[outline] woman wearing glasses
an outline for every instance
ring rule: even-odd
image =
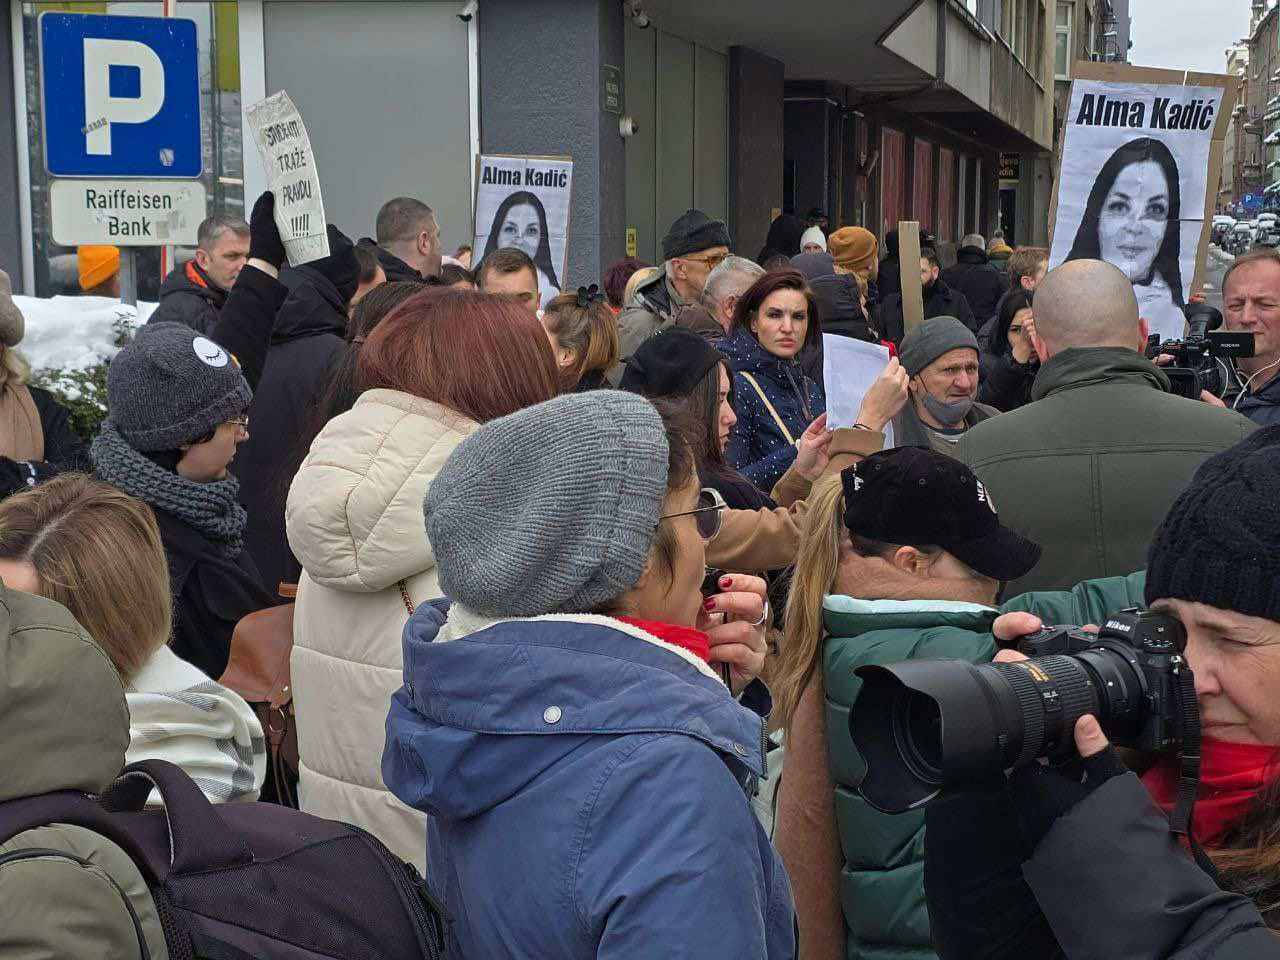
[[[770,490],[796,458],[801,436],[825,410],[825,399],[818,385],[805,374],[797,359],[802,349],[820,345],[821,333],[816,298],[800,271],[788,270],[762,275],[738,300],[729,334],[721,344],[734,372],[734,391],[737,420],[725,450],[726,461],[762,490]]]
[[[260,197],[252,212],[249,256],[209,337],[177,322],[146,324],[112,361],[107,375],[108,418],[90,451],[98,477],[149,505],[156,516],[166,554],[174,603],[172,650],[215,680],[226,668],[234,626],[246,614],[274,605],[276,599],[262,587],[258,569],[244,548],[243,536],[247,515],[239,500],[239,481],[227,472],[239,444],[249,439],[247,410],[264,365],[274,317],[288,291],[276,278],[286,256],[274,220],[274,204],[270,192]]]
[[[794,956],[793,907],[785,871],[750,809],[748,794],[763,769],[763,719],[734,700],[763,660],[764,583],[754,577],[726,576],[704,602],[705,543],[720,511],[701,493],[683,415],[623,391],[597,391],[557,398],[482,426],[459,444],[428,490],[424,511],[442,588],[452,602],[421,605],[404,634],[404,685],[392,699],[382,770],[386,783],[403,801],[429,813],[427,881],[451,917],[449,955],[529,958],[606,958],[669,956],[781,958]],[[731,664],[730,690],[717,667]]]

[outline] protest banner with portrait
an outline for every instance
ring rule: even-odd
[[[1229,117],[1221,105],[1233,102],[1230,87],[1237,81],[1233,77],[1134,67],[1124,63],[1076,63],[1063,129],[1051,224],[1050,268],[1073,259],[1100,259],[1118,266],[1130,279],[1139,303],[1139,312],[1162,339],[1182,337],[1185,322],[1182,309],[1201,281],[1224,138]]]
[[[545,305],[564,288],[567,263],[569,219],[573,163],[570,157],[525,156],[484,154],[477,158],[476,192],[473,248],[478,259],[499,248],[515,247],[528,254],[537,267],[541,304]]]

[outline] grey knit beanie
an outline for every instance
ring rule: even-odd
[[[971,348],[978,351],[978,344],[975,334],[956,318],[947,316],[939,316],[924,320],[905,335],[899,348],[900,362],[910,377],[914,377],[945,353],[958,348]]]
[[[668,446],[664,424],[651,402],[628,392],[606,390],[561,396],[488,423],[459,444],[430,485],[424,504],[427,534],[435,555],[441,590],[451,599],[484,616],[514,617],[591,611],[637,584],[647,564],[667,486]]]
[[[145,324],[111,362],[107,374],[108,418],[129,445],[140,452],[172,450],[206,435],[223,422],[245,411],[253,396],[235,358],[217,344],[180,322]]]

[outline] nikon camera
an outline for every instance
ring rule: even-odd
[[[858,793],[881,812],[897,813],[920,807],[946,787],[954,787],[1041,758],[1063,758],[1074,754],[1074,725],[1083,714],[1094,714],[1113,743],[1150,753],[1169,753],[1180,749],[1181,709],[1196,710],[1194,697],[1184,709],[1177,694],[1178,673],[1189,670],[1183,656],[1186,632],[1178,619],[1159,613],[1129,609],[1108,616],[1097,635],[1069,626],[1052,627],[1022,638],[1018,647],[1030,660],[976,666],[963,660],[921,660],[861,667],[855,672],[863,682],[849,720],[850,734],[867,767]]]

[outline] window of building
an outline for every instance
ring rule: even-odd
[[[238,16],[237,0],[186,0],[180,6],[180,16],[196,21],[199,54],[202,136],[204,151],[201,180],[207,192],[209,213],[228,212],[244,216]],[[57,246],[52,239],[48,196],[50,183],[44,160],[37,19],[45,11],[103,13],[122,12],[118,7],[127,6],[129,14],[162,16],[161,0],[139,0],[126,5],[100,2],[22,2],[23,54],[25,59],[28,156],[36,296],[79,292],[75,249]],[[137,258],[140,299],[154,301],[159,298],[161,247],[142,247]]]
[[[1056,3],[1055,50],[1055,67],[1054,71],[1056,79],[1070,79],[1070,68],[1072,48],[1071,37],[1071,30],[1073,10],[1073,3],[1060,1]]]

